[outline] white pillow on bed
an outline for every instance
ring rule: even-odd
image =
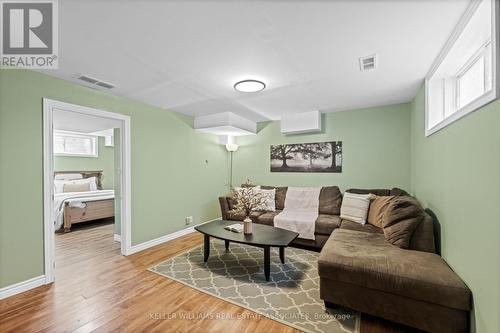
[[[73,192],[85,192],[90,191],[90,183],[74,184],[76,183],[69,182],[64,184],[63,189],[64,193]]]
[[[90,185],[90,191],[96,191],[97,189],[97,182],[96,177],[92,177],[84,179],[76,180],[71,181],[75,184],[82,184],[89,183]]]
[[[73,184],[77,185],[80,184],[85,184],[89,183],[90,191],[96,191],[97,189],[96,177],[91,177],[89,178],[84,179],[68,180],[54,180],[54,193],[56,194],[65,192],[64,191],[64,185],[67,184]]]
[[[83,178],[82,174],[76,173],[73,173],[69,174],[59,174],[55,175],[54,179],[57,180],[63,180],[67,181],[70,180],[83,179]]]
[[[54,180],[54,194],[63,193],[64,184],[70,182],[66,180]]]

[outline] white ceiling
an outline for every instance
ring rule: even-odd
[[[71,112],[59,110],[54,110],[53,121],[53,125],[54,129],[61,130],[85,133],[91,133],[108,129],[120,127],[120,121],[113,119],[106,118],[87,115],[75,112]]]
[[[433,61],[468,5],[469,0],[333,1],[212,1],[59,1],[59,70],[44,72],[71,81],[76,74],[83,73],[117,85],[110,93],[132,98],[170,110],[194,116],[230,111],[254,121],[277,119],[283,114],[316,110],[328,112],[409,101],[414,97]],[[233,84],[241,79],[261,79],[267,84],[266,90],[255,94],[247,94],[234,91]],[[360,73],[358,57],[374,54],[378,55],[378,69]]]

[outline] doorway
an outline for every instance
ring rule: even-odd
[[[130,189],[131,185],[130,166],[130,117],[128,116],[87,107],[43,98],[43,158],[44,219],[44,245],[45,275],[46,283],[54,282],[56,228],[63,232],[71,232],[72,223],[86,222],[93,219],[87,214],[92,214],[97,218],[113,215],[116,226],[114,234],[115,241],[120,241],[120,254],[125,255],[131,254],[131,229],[130,212],[131,200]],[[77,170],[60,170],[59,162],[57,171],[54,167],[54,155],[69,156],[77,154],[84,154],[86,158],[96,157],[100,141],[99,137],[106,141],[112,140],[115,152],[113,171],[103,175],[103,170]],[[92,135],[80,133],[92,131],[93,122],[102,125]],[[103,188],[108,185],[103,183],[103,176],[109,183],[113,177],[113,191]],[[53,126],[56,118],[58,130]],[[73,131],[82,127],[86,130]],[[109,192],[114,192],[113,197],[109,196]],[[101,197],[92,197],[97,194]],[[115,212],[110,215],[110,210]]]

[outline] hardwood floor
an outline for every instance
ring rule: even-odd
[[[202,235],[194,233],[127,257],[120,256],[120,244],[113,240],[113,224],[91,224],[85,226],[77,227],[70,233],[56,235],[56,282],[0,301],[0,332],[162,332],[298,332],[297,330],[269,319],[257,316],[251,311],[229,303],[148,271],[146,269],[170,257],[202,244]],[[367,316],[362,316],[361,332],[409,332],[413,330],[383,320]],[[206,313],[223,314],[225,318],[193,318]],[[183,315],[191,318],[178,318]]]

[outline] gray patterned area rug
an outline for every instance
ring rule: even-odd
[[[277,248],[271,248],[271,275],[269,283],[265,279],[263,269],[263,249],[251,246],[231,243],[229,251],[225,250],[224,242],[212,239],[211,244],[210,256],[206,264],[203,260],[203,246],[197,247],[187,252],[171,258],[149,269],[151,271],[182,283],[196,289],[253,311],[261,315],[288,325],[306,332],[326,332],[333,333],[342,332],[355,333],[359,332],[360,314],[350,310],[341,308],[325,309],[323,301],[319,298],[319,278],[317,268],[318,253],[294,248],[286,248],[285,264],[281,264]]]

